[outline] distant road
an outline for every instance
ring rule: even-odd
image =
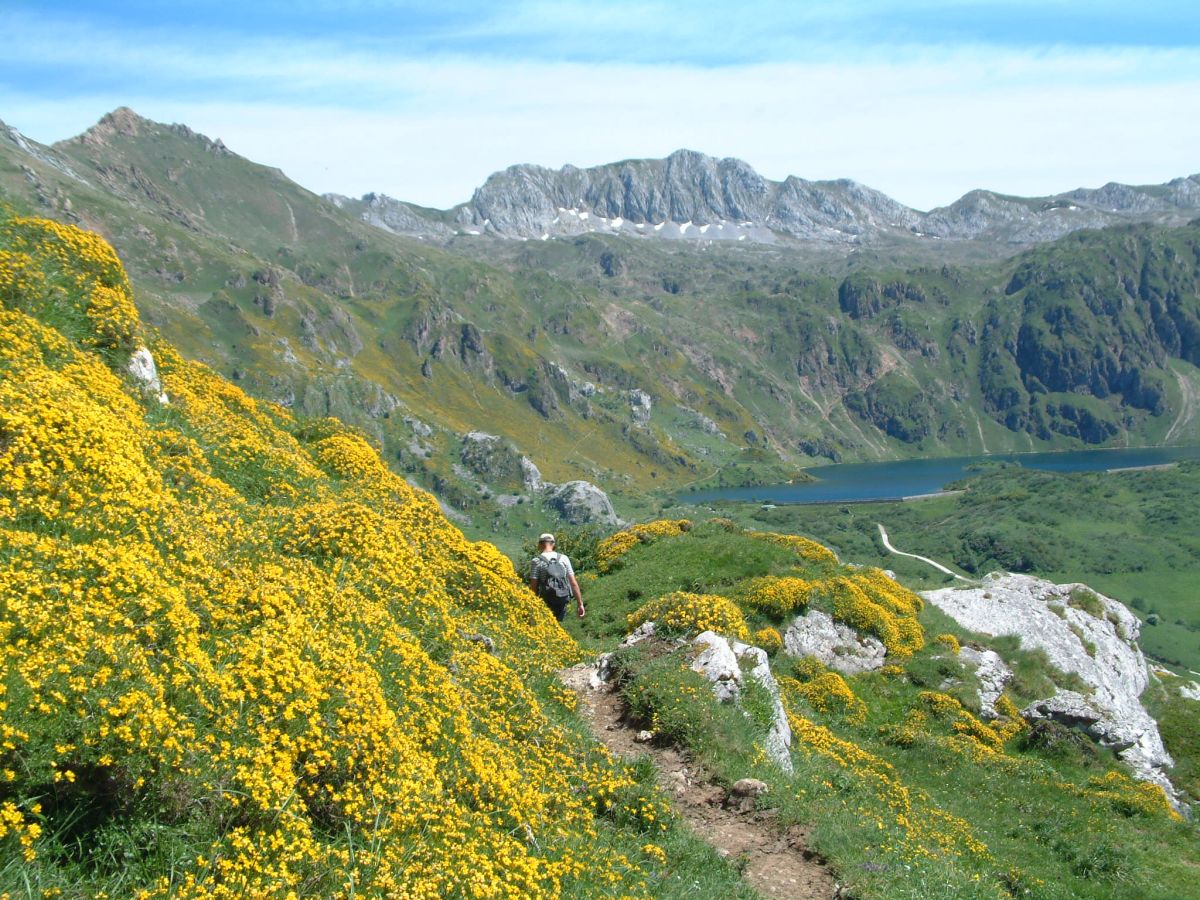
[[[950,575],[959,580],[970,583],[974,583],[969,579],[957,573],[945,566],[933,560],[926,557],[898,550],[890,542],[888,534],[884,527],[881,523],[877,523],[883,545],[890,552],[899,555],[916,559],[926,563],[932,566],[942,572]]]

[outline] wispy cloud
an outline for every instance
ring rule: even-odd
[[[110,19],[17,10],[0,19],[0,116],[40,140],[66,138],[118,104],[221,137],[237,152],[283,169],[307,187],[357,194],[373,189],[439,207],[464,199],[490,172],[515,162],[592,164],[626,157],[662,155],[682,146],[744,158],[769,177],[854,177],[921,208],[939,205],[976,186],[1016,193],[1042,193],[1109,180],[1158,181],[1200,169],[1200,48],[1180,39],[1174,47],[1071,44],[1047,39],[1023,47],[981,38],[995,23],[950,40],[958,26],[944,23],[918,40],[885,43],[901,13],[895,3],[766,5],[697,4],[694,16],[665,3],[566,4],[541,2],[456,8],[447,14],[405,4],[363,1],[345,12],[340,27],[253,37],[210,22],[200,36],[149,16],[133,30]],[[979,4],[941,1],[906,5],[907,24],[933,17],[970,20]],[[394,43],[352,24],[357,17],[414,21],[411,32]],[[719,24],[733,49],[716,59],[711,32]],[[333,5],[303,7],[312,22],[332,15]],[[1069,5],[1052,1],[1038,8],[1064,15]],[[869,18],[859,40],[850,33]]]

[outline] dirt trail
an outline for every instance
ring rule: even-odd
[[[698,837],[715,847],[719,854],[738,863],[746,882],[765,898],[826,899],[841,897],[837,881],[824,863],[807,849],[808,828],[794,825],[784,830],[776,823],[774,811],[750,808],[751,804],[729,796],[725,789],[711,782],[706,772],[675,749],[636,742],[637,731],[625,719],[624,701],[606,685],[594,690],[589,681],[594,668],[585,664],[561,671],[558,677],[580,697],[580,712],[596,738],[618,756],[630,759],[647,755],[654,763],[661,788],[674,799],[675,809]]]

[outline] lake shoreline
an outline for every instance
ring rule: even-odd
[[[1084,450],[1009,453],[899,460],[885,462],[837,464],[806,470],[816,480],[790,484],[760,485],[711,489],[676,495],[678,502],[691,505],[726,502],[790,505],[807,505],[902,502],[951,495],[947,485],[984,473],[989,469],[1007,464],[1027,470],[1057,473],[1138,471],[1168,468],[1183,461],[1200,460],[1200,447],[1143,447]]]

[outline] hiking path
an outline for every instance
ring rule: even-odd
[[[595,737],[616,756],[627,759],[648,756],[655,766],[659,785],[673,801],[674,808],[695,834],[737,865],[745,881],[763,897],[796,900],[829,900],[840,896],[839,885],[827,865],[806,847],[809,829],[799,824],[784,828],[776,821],[775,810],[754,808],[753,802],[731,796],[724,788],[713,782],[704,770],[677,748],[637,742],[638,729],[626,720],[624,700],[608,683],[593,688],[594,665],[583,664],[558,672],[560,680],[580,697],[579,712]]]

